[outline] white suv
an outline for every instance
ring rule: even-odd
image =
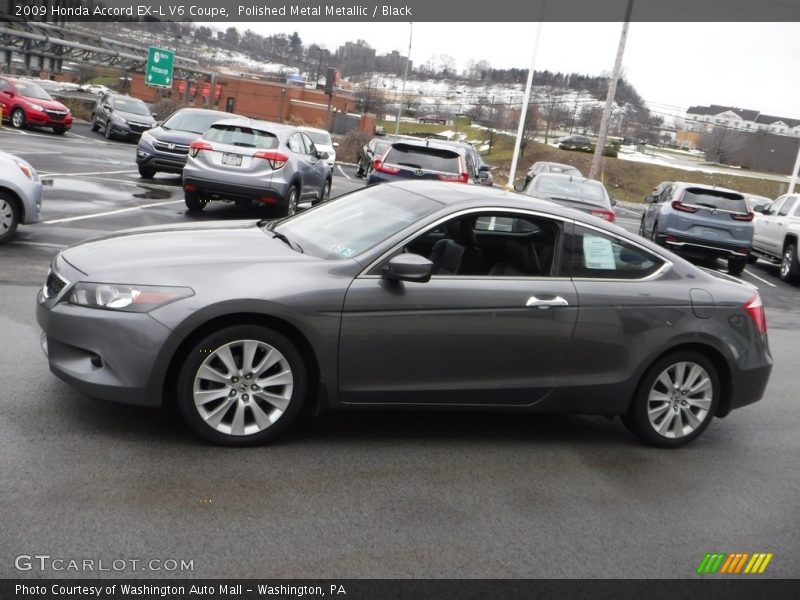
[[[340,145],[336,142],[333,142],[329,132],[323,129],[312,128],[308,127],[299,127],[300,130],[305,132],[311,139],[318,151],[327,152],[328,156],[326,160],[331,169],[334,167],[336,156],[336,148]]]

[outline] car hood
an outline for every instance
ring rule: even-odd
[[[299,253],[258,226],[255,220],[172,225],[132,229],[97,238],[69,247],[62,252],[62,258],[97,282],[141,283],[171,285],[186,283],[186,279],[199,270],[206,276],[212,277],[216,273],[233,269],[242,264],[280,262],[284,263],[309,261],[318,259]]]
[[[169,129],[167,130],[160,126],[148,131],[149,135],[155,138],[159,141],[167,143],[175,143],[184,145],[188,145],[193,141],[198,139],[203,135],[200,133]]]
[[[115,110],[115,114],[119,114],[121,116],[127,121],[131,121],[136,123],[140,123],[148,125],[155,126],[156,122],[151,116],[134,113],[118,110]]]
[[[66,111],[69,112],[69,109],[65,105],[58,101],[54,100],[47,100],[24,96],[24,97],[28,102],[39,105],[48,110]]]

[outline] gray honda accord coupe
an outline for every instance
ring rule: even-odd
[[[761,399],[772,367],[762,302],[756,289],[696,267],[664,248],[584,213],[496,188],[416,181],[370,186],[282,220],[209,222],[135,229],[77,244],[58,254],[38,298],[37,319],[43,330],[42,345],[53,373],[90,397],[153,407],[175,401],[188,426],[212,443],[240,446],[262,443],[286,429],[304,406],[312,411],[373,408],[480,409],[619,415],[628,428],[646,442],[661,447],[677,447],[697,437],[713,419]]]

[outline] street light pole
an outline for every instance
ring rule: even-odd
[[[409,43],[405,66],[404,76],[402,85],[400,101],[397,114],[395,136],[399,135],[400,121],[405,92],[406,81],[408,74],[411,50],[413,31],[413,22],[410,23]]]

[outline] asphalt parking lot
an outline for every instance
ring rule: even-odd
[[[425,578],[692,577],[706,552],[770,552],[775,555],[763,577],[800,577],[800,545],[796,533],[800,504],[800,415],[794,370],[800,289],[779,281],[776,267],[750,264],[741,278],[759,288],[766,308],[775,365],[765,399],[714,422],[699,440],[674,452],[644,447],[618,423],[600,417],[379,412],[329,415],[300,422],[271,446],[242,450],[211,447],[194,437],[171,412],[102,403],[83,397],[49,373],[34,316],[35,294],[56,251],[73,242],[125,228],[198,219],[260,217],[259,213],[225,205],[212,206],[198,216],[186,213],[179,178],[160,174],[149,182],[137,177],[134,144],[106,140],[81,123],[63,137],[48,132],[0,130],[0,146],[31,161],[46,183],[41,224],[21,227],[16,238],[0,248],[0,480],[5,500],[0,506],[0,577],[80,577],[86,573],[17,571],[15,556],[36,553],[67,558],[193,560],[192,572],[124,570],[92,576],[174,577]],[[335,169],[332,197],[364,185],[349,167]],[[639,228],[636,209],[619,207],[619,223],[633,232]]]

